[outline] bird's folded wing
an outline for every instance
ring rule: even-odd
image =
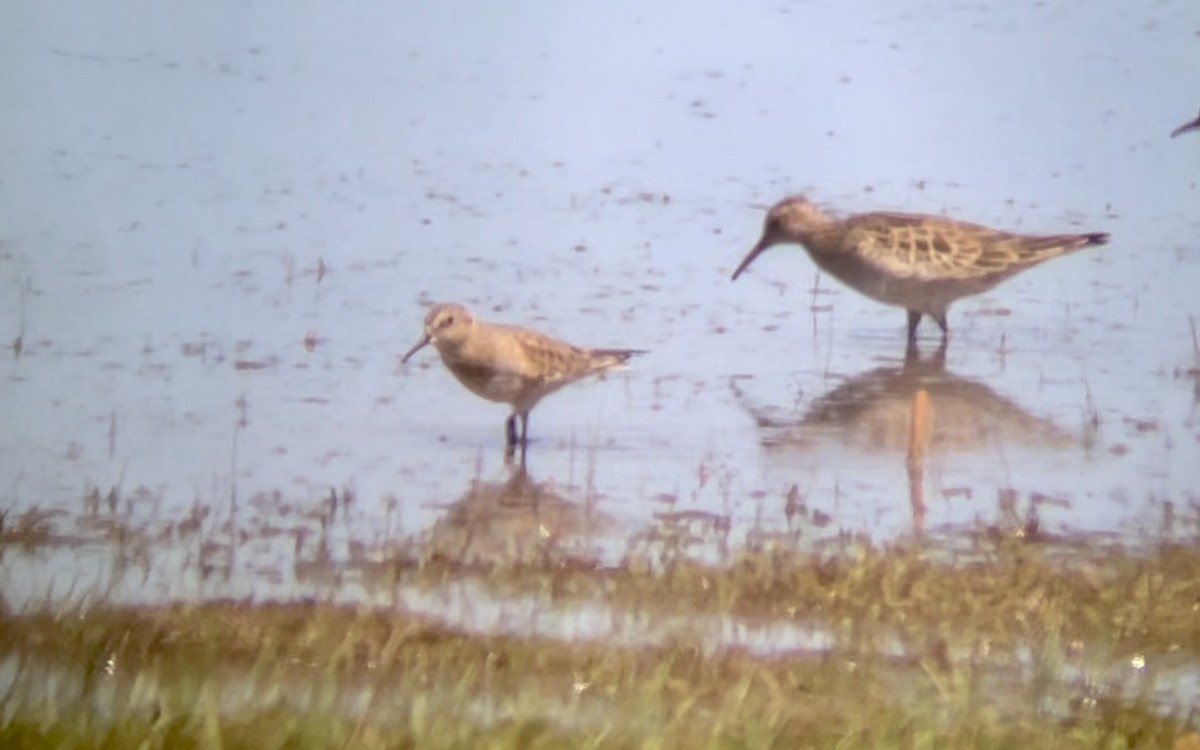
[[[977,225],[950,221],[934,217],[881,214],[858,224],[845,235],[843,242],[845,249],[854,252],[861,261],[893,277],[918,280],[967,279],[984,277],[1003,272],[1020,262],[1016,252],[1019,246],[1017,237]]]

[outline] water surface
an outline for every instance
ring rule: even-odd
[[[794,533],[810,541],[849,533],[883,541],[919,534],[1034,529],[1053,538],[1096,533],[1132,544],[1186,532],[1200,500],[1197,198],[1200,137],[1166,137],[1197,108],[1200,16],[1190,3],[928,4],[901,11],[814,2],[645,6],[335,4],[313,1],[171,8],[25,4],[11,9],[0,35],[0,164],[0,340],[9,342],[0,394],[0,492],[7,519],[37,520],[71,545],[0,563],[7,604],[91,595],[124,602],[248,594],[283,599],[329,590],[297,573],[296,559],[351,560],[356,551],[445,535],[480,484],[512,481],[501,450],[504,408],[466,394],[428,350],[404,368],[396,357],[415,340],[430,301],[460,300],[490,318],[537,327],[577,343],[651,349],[631,372],[556,393],[534,411],[526,479],[557,494],[588,559],[611,565],[642,541],[683,525],[699,534],[696,554],[716,562],[763,534]],[[1110,245],[1057,260],[951,309],[954,338],[942,364],[926,339],[923,362],[904,364],[903,316],[821,277],[799,247],[772,250],[735,284],[728,275],[757,237],[765,206],[795,191],[843,213],[880,209],[939,213],[1021,231],[1109,231]],[[921,387],[931,395],[932,429],[917,479],[907,460],[911,399]],[[111,536],[114,525],[164,540],[139,569]],[[541,517],[515,523],[509,535],[546,533]],[[331,532],[320,521],[348,494]]]

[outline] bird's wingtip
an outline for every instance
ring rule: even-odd
[[[627,361],[632,358],[638,356],[649,354],[649,350],[633,349],[622,351],[619,355],[622,361]]]

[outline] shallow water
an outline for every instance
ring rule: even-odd
[[[992,529],[1115,536],[1130,544],[1195,531],[1200,401],[1198,193],[1200,137],[1167,137],[1196,110],[1200,16],[1182,0],[1134,10],[1121,3],[926,6],[903,13],[803,3],[495,7],[471,2],[431,6],[219,3],[186,9],[20,6],[0,30],[0,95],[10,104],[0,126],[0,339],[10,343],[0,396],[0,493],[9,524],[36,508],[56,535],[87,544],[3,558],[0,574],[7,604],[95,595],[123,602],[247,594],[283,598],[330,591],[300,574],[307,554],[345,559],[398,539],[442,539],[479,484],[510,481],[501,446],[504,408],[466,394],[428,350],[403,368],[396,357],[415,340],[428,302],[462,300],[486,317],[533,326],[578,343],[652,349],[632,371],[562,391],[532,413],[528,479],[559,494],[586,556],[603,564],[681,525],[699,538],[697,555],[716,561],[767,533],[797,533],[812,541],[849,532],[883,541],[916,533]],[[939,213],[1023,231],[1110,231],[1110,245],[1051,262],[950,311],[954,335],[945,363],[904,363],[903,316],[820,277],[799,247],[772,250],[735,284],[728,275],[757,237],[765,205],[798,190],[842,212],[884,209]],[[932,426],[923,460],[906,463],[911,398],[921,386],[931,395]],[[114,523],[185,541],[138,554],[112,542]],[[349,491],[356,500],[324,538],[326,505]],[[543,517],[510,527],[547,534]],[[192,522],[210,547],[176,532]]]

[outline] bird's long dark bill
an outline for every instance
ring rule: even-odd
[[[753,247],[732,275],[731,280],[735,281],[744,270],[764,251],[772,245],[764,237]]]
[[[424,334],[421,338],[401,359],[401,363],[403,364],[418,351],[431,342],[431,338],[428,334]]]
[[[1193,130],[1200,130],[1200,118],[1180,126],[1171,133],[1171,137],[1173,138]]]

